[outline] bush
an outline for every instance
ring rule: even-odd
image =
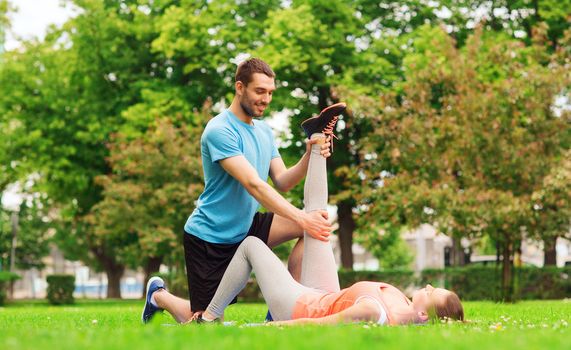
[[[455,291],[462,300],[500,300],[501,296],[501,268],[475,266],[467,266],[465,267],[449,268],[437,270],[435,269],[427,269],[422,272],[419,285],[422,286],[429,283],[437,287],[441,287]]]
[[[55,274],[47,276],[47,281],[48,285],[47,292],[47,297],[50,303],[54,305],[69,304],[74,303],[73,293],[75,288],[75,277],[71,275]]]
[[[516,297],[519,299],[559,299],[571,297],[571,267],[560,268],[552,267],[536,268],[538,267],[525,267],[527,268],[516,269],[515,277],[517,286],[516,291]]]
[[[20,279],[20,276],[14,273],[5,271],[0,271],[0,306],[4,305],[7,296],[7,292],[9,287],[11,283],[12,282],[18,279]]]
[[[467,266],[460,268],[448,268],[441,270],[432,269],[423,271],[421,277],[420,285],[431,283],[437,286],[453,290],[459,295],[462,300],[501,300],[501,289],[502,271],[500,266],[482,267]],[[559,299],[571,296],[571,268],[564,268],[548,267],[544,268],[530,267],[521,267],[514,270],[514,299],[526,300],[533,299]]]

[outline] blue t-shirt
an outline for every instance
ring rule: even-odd
[[[220,160],[234,156],[243,155],[256,170],[259,176],[263,181],[267,181],[271,160],[280,156],[274,142],[272,131],[267,124],[259,120],[253,120],[254,125],[247,124],[240,120],[229,110],[225,110],[209,121],[201,137],[201,152],[205,182],[204,192],[200,195],[196,208],[187,220],[184,228],[186,232],[208,242],[215,243],[230,244],[237,243],[244,239],[251,225],[253,217],[259,208],[259,204],[236,179],[226,172],[219,163]]]

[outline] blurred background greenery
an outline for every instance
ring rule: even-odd
[[[269,113],[273,121],[285,121],[286,127],[276,129],[285,163],[291,166],[304,150],[299,122],[335,102],[346,101],[350,107],[337,126],[335,152],[329,163],[330,203],[336,207],[342,268],[353,268],[352,243],[357,241],[379,258],[381,268],[406,267],[412,259],[401,239],[402,232],[427,223],[453,238],[451,265],[463,265],[461,238],[481,240],[496,253],[501,264],[502,299],[514,297],[514,257],[525,238],[544,242],[545,265],[555,265],[555,239],[570,236],[571,199],[571,68],[570,0],[469,1],[465,0],[342,1],[338,0],[203,0],[66,0],[80,10],[62,26],[52,26],[45,38],[25,41],[21,47],[0,53],[0,194],[17,182],[26,198],[17,211],[20,238],[12,255],[11,212],[0,210],[0,270],[15,264],[21,269],[40,266],[50,244],[56,244],[68,259],[79,260],[108,276],[108,297],[120,297],[119,282],[126,268],[143,270],[147,278],[163,265],[182,276],[184,268],[180,238],[185,221],[203,187],[199,140],[205,123],[230,103],[233,93],[233,76],[237,63],[248,57],[261,57],[275,69],[277,89]],[[10,27],[9,15],[17,2],[0,0],[0,37]],[[301,186],[284,196],[301,207]]]

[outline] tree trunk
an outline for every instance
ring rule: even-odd
[[[496,242],[496,267],[500,265],[502,253],[501,248],[501,244],[498,242]]]
[[[540,22],[542,19],[542,18],[539,12],[539,0],[533,0],[534,13],[535,21],[536,19],[536,24]]]
[[[116,262],[113,255],[106,252],[104,246],[90,246],[90,249],[97,259],[97,260],[101,265],[107,276],[108,281],[107,294],[107,298],[121,298],[120,284],[120,280],[124,273],[125,269],[125,265]]]
[[[451,259],[451,266],[464,266],[465,264],[465,254],[464,249],[461,244],[461,239],[453,237],[452,240]]]
[[[117,299],[121,299],[120,280],[123,275],[125,270],[125,266],[118,264],[112,263],[105,266],[105,271],[108,279],[107,296],[108,299],[113,298]]]
[[[353,254],[352,249],[353,239],[353,235],[356,225],[352,213],[352,205],[344,201],[338,203],[338,215],[339,229],[338,233],[341,252],[341,264],[344,269],[353,269]]]
[[[145,274],[143,286],[143,298],[145,295],[146,289],[146,285],[152,274],[158,272],[162,263],[163,258],[161,257],[152,257],[147,260],[147,261],[144,267],[144,274]]]
[[[555,266],[556,264],[556,245],[557,237],[548,237],[544,239],[544,266]]]
[[[510,242],[503,242],[502,253],[503,258],[502,265],[502,300],[508,302],[513,301],[513,263],[511,259],[512,251],[512,247]]]

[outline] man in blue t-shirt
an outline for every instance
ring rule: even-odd
[[[230,107],[209,121],[201,138],[201,151],[205,182],[204,192],[200,196],[196,207],[184,226],[184,244],[190,302],[180,299],[169,299],[169,303],[175,303],[179,314],[173,316],[181,322],[188,321],[195,312],[204,311],[211,300],[230,261],[240,243],[248,236],[257,236],[271,248],[289,240],[299,238],[289,258],[288,267],[295,279],[299,281],[303,248],[303,231],[318,239],[327,241],[331,231],[326,211],[315,211],[308,213],[295,207],[266,182],[269,176],[277,190],[288,191],[303,179],[307,171],[311,146],[315,141],[307,141],[306,152],[297,164],[287,169],[276,147],[270,127],[260,119],[271,101],[275,89],[274,72],[263,60],[252,58],[240,64],[237,69],[235,79],[235,96]],[[321,148],[321,155],[330,157],[330,136]],[[324,121],[315,116],[310,128],[321,129]],[[261,205],[267,209],[267,213],[257,212]],[[330,130],[332,116],[328,116]]]

